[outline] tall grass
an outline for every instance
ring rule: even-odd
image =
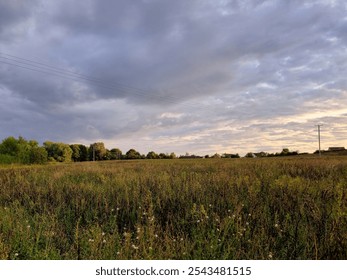
[[[338,157],[318,159],[246,159],[154,160],[76,163],[61,165],[0,169],[0,259],[347,259],[347,159]]]

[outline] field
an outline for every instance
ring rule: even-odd
[[[347,157],[294,158],[161,160],[115,161],[62,164],[39,166],[16,166],[0,168],[0,259],[223,259],[347,259]]]

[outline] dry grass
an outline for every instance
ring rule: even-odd
[[[347,259],[347,159],[340,157],[330,158],[250,159],[150,160],[77,163],[35,167],[0,168],[0,259],[7,259],[303,259]]]

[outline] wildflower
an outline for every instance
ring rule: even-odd
[[[149,250],[152,250],[154,248],[150,247],[149,246]]]
[[[249,224],[249,222],[246,222],[246,226],[250,225]]]
[[[197,223],[200,223],[200,220],[197,220]]]
[[[250,218],[251,214],[251,213],[249,213],[248,215]]]
[[[270,251],[268,256],[271,260],[273,257],[273,256],[271,252]]]
[[[120,253],[118,250],[116,254],[119,255]]]
[[[158,238],[158,234],[153,235],[156,237],[154,238]]]
[[[181,238],[180,241],[183,241],[183,238]]]
[[[209,207],[212,207],[211,203],[210,205],[209,203]]]
[[[228,210],[229,214],[231,211],[229,208]]]
[[[133,245],[135,244],[132,244],[132,248],[135,250],[138,250],[139,248],[140,247]]]
[[[279,225],[277,223],[274,225],[276,229],[277,227],[278,229]]]
[[[105,236],[105,232],[102,232],[102,236]]]
[[[106,243],[106,239],[103,239],[103,243]]]
[[[20,255],[17,253],[14,254],[15,258],[16,257]]]
[[[90,239],[87,241],[91,242],[94,242],[94,239]]]
[[[118,211],[121,209],[118,207],[115,209]]]
[[[31,226],[29,225],[27,225],[27,227],[29,230]]]
[[[112,207],[111,212],[114,212],[114,209]]]

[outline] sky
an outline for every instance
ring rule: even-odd
[[[216,153],[279,152],[284,148],[301,152],[313,152],[318,149],[317,124],[321,125],[321,149],[333,146],[347,146],[347,3],[342,0],[162,0],[59,0],[0,0],[0,140],[10,136],[37,140],[40,144],[48,140],[57,142],[89,144],[103,141],[108,149],[120,148],[124,153],[133,148],[144,154],[150,151],[181,154],[212,155]]]

